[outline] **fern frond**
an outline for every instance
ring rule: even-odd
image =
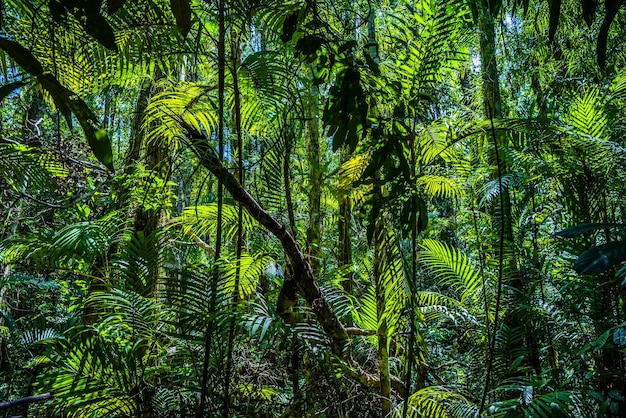
[[[523,183],[523,179],[522,174],[514,172],[503,175],[501,178],[494,179],[487,183],[480,192],[483,195],[480,201],[480,206],[484,206],[486,204],[491,202],[501,194],[505,190],[509,190],[515,187],[520,187]]]
[[[582,96],[576,97],[570,105],[568,114],[563,117],[564,121],[573,127],[578,134],[587,135],[594,138],[605,138],[607,121],[606,115],[602,109],[603,99],[598,88],[594,87],[586,90]]]

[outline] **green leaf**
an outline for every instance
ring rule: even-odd
[[[98,123],[96,116],[81,98],[60,84],[58,80],[49,74],[39,75],[38,79],[43,87],[49,92],[57,106],[61,109],[70,110],[75,115],[84,131],[87,140],[97,159],[105,165],[109,170],[114,171],[112,151],[111,143],[106,131],[97,127]]]
[[[308,56],[313,55],[326,41],[326,39],[320,36],[316,35],[308,35],[299,39],[295,47],[297,57],[301,54]]]
[[[84,30],[106,48],[114,52],[118,51],[117,45],[115,41],[115,35],[113,29],[105,18],[97,12],[92,14],[87,14],[86,22],[83,26]]]
[[[620,347],[626,346],[626,329],[622,327],[616,329],[613,335],[613,340],[616,345]]]
[[[105,18],[100,14],[101,4],[101,0],[96,1],[84,0],[61,0],[60,2],[54,1],[50,3],[51,11],[56,22],[61,23],[65,20],[64,15],[67,10],[74,15],[84,30],[102,45],[112,51],[117,52],[117,46],[113,29]]]
[[[617,241],[608,243],[594,247],[580,255],[576,261],[574,267],[579,274],[595,275],[604,272],[618,263],[626,260],[626,241]]]
[[[626,224],[614,223],[585,223],[556,232],[555,235],[565,238],[573,238],[592,231],[600,230],[608,228],[626,228]]]
[[[2,37],[0,37],[0,47],[23,69],[33,76],[37,76],[43,73],[43,67],[31,52],[18,43]]]
[[[24,82],[20,81],[16,81],[5,85],[1,87],[0,88],[0,101],[2,100],[12,93],[12,92],[21,87],[28,84]]]
[[[581,2],[583,17],[588,27],[591,28],[593,21],[597,4],[595,0],[581,0]]]
[[[185,37],[187,35],[191,27],[191,9],[189,0],[170,0],[171,9],[175,17],[177,25],[181,32]]]
[[[124,4],[127,0],[107,0],[107,10],[109,15],[116,13]]]
[[[280,37],[283,42],[289,42],[293,37],[297,29],[298,18],[301,10],[296,10],[289,14],[285,19],[283,23],[281,35]]]
[[[96,157],[100,161],[111,171],[115,171],[113,164],[112,148],[110,139],[106,130],[104,129],[97,129],[94,133],[94,137],[91,141],[89,137],[87,138],[90,146],[92,149]]]

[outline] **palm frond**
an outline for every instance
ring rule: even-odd
[[[424,239],[421,244],[422,250],[420,260],[434,275],[438,279],[442,285],[449,286],[455,291],[460,294],[461,302],[466,303],[479,303],[482,290],[482,280],[478,270],[467,256],[460,251],[442,242],[430,239]]]
[[[68,172],[54,156],[41,152],[42,151],[21,144],[0,142],[0,175],[15,191],[36,190],[44,190],[52,186],[53,177],[66,177]]]
[[[422,175],[417,180],[417,184],[424,187],[424,192],[431,197],[444,198],[451,198],[458,201],[464,194],[464,190],[456,180],[450,177],[438,175]]]
[[[171,321],[171,314],[153,299],[146,298],[136,293],[126,291],[119,289],[113,289],[110,291],[93,293],[90,297],[91,301],[97,303],[102,309],[101,315],[103,319],[98,325],[99,333],[108,339],[113,340],[124,347],[132,347],[137,344],[143,342],[155,344],[160,340],[160,335],[164,333],[164,329],[167,323]]]
[[[116,417],[135,414],[137,410],[137,396],[146,395],[137,392],[141,387],[140,382],[142,378],[137,356],[136,348],[124,347],[105,341],[99,336],[86,333],[77,341],[68,342],[64,346],[65,353],[62,359],[56,359],[58,368],[45,378],[40,386],[45,390],[53,391],[55,395],[54,407],[57,411],[68,413],[78,417]]]
[[[86,260],[92,260],[96,257],[105,255],[108,249],[116,238],[116,232],[118,232],[121,221],[114,212],[98,220],[94,221],[86,221],[66,226],[57,232],[51,239],[51,248],[49,254],[51,259],[62,262],[70,260],[78,255],[82,257]]]
[[[430,386],[421,389],[410,396],[408,400],[409,406],[407,416],[416,418],[420,417],[429,418],[468,418],[477,416],[477,408],[468,401],[464,396],[454,389],[441,386]],[[401,417],[403,405],[399,405],[394,411],[393,417]]]
[[[249,307],[252,311],[249,313],[244,313],[240,322],[250,338],[262,343],[266,342],[266,338],[273,339],[283,328],[283,323],[274,310],[271,311],[262,295],[257,295],[255,302],[250,302]]]
[[[221,292],[230,293],[239,292],[239,298],[242,300],[247,298],[255,292],[260,277],[265,271],[272,259],[268,254],[262,253],[254,254],[242,253],[240,257],[236,258],[232,256],[224,256],[218,261],[223,279],[221,283],[222,287]],[[238,282],[239,287],[236,290],[234,285]]]
[[[217,228],[217,221],[218,207],[217,203],[211,203],[206,205],[190,206],[185,208],[182,215],[171,220],[170,224],[175,227],[180,227],[183,231],[192,232],[196,235],[201,236],[205,236],[214,235]],[[225,237],[230,240],[234,238],[237,231],[239,212],[237,206],[230,204],[222,204],[222,229],[225,233]],[[243,211],[241,220],[244,233],[252,231],[258,225],[248,212]]]
[[[217,107],[213,101],[214,89],[193,83],[180,83],[168,91],[164,91],[155,95],[145,110],[144,127],[148,132],[148,140],[158,144],[166,144],[169,149],[176,149],[180,147],[180,142],[186,139],[187,132],[191,129],[195,132],[203,133],[208,139],[217,129],[217,116],[216,111]]]

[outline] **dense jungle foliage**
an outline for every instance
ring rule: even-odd
[[[95,0],[1,0],[0,7],[0,417],[625,417],[626,408],[626,7],[621,0]]]

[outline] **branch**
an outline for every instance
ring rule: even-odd
[[[296,241],[287,228],[266,211],[259,204],[241,185],[219,158],[213,148],[204,136],[183,122],[179,121],[188,134],[187,141],[202,165],[223,182],[225,188],[240,205],[257,221],[279,240],[293,268],[293,279],[299,292],[312,309],[325,332],[332,339],[332,350],[334,354],[343,355],[349,338],[345,329],[323,296],[309,264]]]
[[[215,249],[198,237],[192,229],[184,227],[181,222],[181,224],[174,224],[174,228],[180,231],[189,238],[194,241],[195,245],[196,245],[211,255],[213,256],[217,255]]]
[[[369,336],[376,335],[376,331],[374,330],[366,330],[354,327],[346,327],[346,332],[350,335],[365,336]]]
[[[340,367],[347,376],[357,381],[367,388],[380,388],[380,379],[377,377],[359,368],[355,369],[345,364],[340,363]],[[391,386],[403,397],[406,393],[406,388],[403,381],[399,378],[393,375],[390,375]]]
[[[38,395],[30,396],[10,401],[4,402],[0,402],[0,410],[2,410],[33,403],[49,399],[54,396],[50,393],[45,393]]]

